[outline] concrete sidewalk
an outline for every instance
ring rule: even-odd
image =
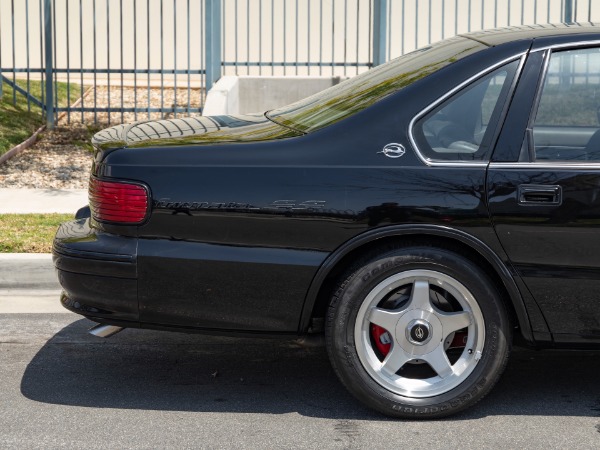
[[[54,189],[28,189],[0,188],[0,214],[15,213],[21,214],[34,213],[62,213],[73,214],[80,208],[88,204],[87,189],[70,189],[66,190]]]

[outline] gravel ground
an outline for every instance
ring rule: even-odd
[[[43,132],[36,143],[15,157],[0,165],[0,187],[4,188],[73,189],[81,189],[86,188],[92,161],[92,152],[83,146],[74,145],[73,142],[84,142],[88,139],[89,133],[85,125],[77,124],[72,124],[67,127],[61,126],[52,131]]]
[[[34,145],[0,166],[0,188],[74,189],[86,189],[92,162],[92,153],[86,144],[95,131],[104,127],[121,123],[121,119],[126,123],[136,121],[135,113],[111,113],[109,118],[108,113],[84,113],[84,124],[81,124],[81,113],[71,113],[70,124],[66,115],[60,120],[55,130],[42,133]],[[164,89],[162,93],[160,89],[151,89],[149,96],[147,88],[138,88],[137,92],[132,88],[121,89],[114,86],[110,88],[110,98],[107,86],[98,86],[95,92],[88,93],[83,102],[85,107],[89,107],[96,103],[97,107],[108,107],[110,102],[110,107],[133,107],[136,101],[139,108],[147,107],[149,102],[151,107],[170,106],[174,104],[175,93],[173,89]],[[191,89],[189,101],[191,107],[197,108],[201,103],[202,90]],[[188,103],[188,89],[177,89],[177,107],[186,107]],[[138,113],[137,120],[148,120],[148,114]],[[160,113],[150,113],[150,119],[160,119]]]

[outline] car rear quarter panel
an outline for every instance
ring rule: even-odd
[[[318,269],[329,254],[352,238],[369,230],[394,224],[436,224],[463,230],[481,240],[496,251],[501,252],[492,230],[484,200],[485,166],[429,167],[418,158],[407,136],[408,124],[414,115],[449,89],[500,60],[515,55],[527,45],[494,50],[486,57],[477,54],[464,60],[462,64],[426,78],[413,86],[344,121],[308,135],[272,141],[218,145],[134,148],[114,151],[95,165],[95,176],[143,181],[150,187],[153,207],[149,221],[136,229],[97,225],[105,231],[139,235],[138,259],[140,318],[142,322],[172,324],[201,328],[258,331],[296,332],[308,289]],[[399,143],[408,150],[400,159],[387,158],[381,151],[387,143]]]
[[[460,168],[426,168],[409,149],[402,164],[377,153],[381,146],[368,140],[355,139],[353,144],[380,158],[377,165],[361,165],[341,156],[338,163],[311,164],[300,161],[294,164],[202,164],[153,167],[148,165],[131,167],[126,170],[129,179],[144,180],[151,188],[154,209],[149,221],[139,228],[138,262],[140,317],[143,322],[177,324],[193,327],[258,331],[296,332],[307,291],[316,272],[328,255],[345,242],[368,230],[393,224],[437,224],[464,229],[476,235],[486,235],[490,229],[487,211],[482,197],[486,167]],[[223,148],[215,151],[238,153],[244,150],[254,154],[268,148],[273,152],[289,152],[288,146],[296,147],[301,159],[308,153],[326,152],[327,148],[313,148],[310,136],[296,139],[296,142],[265,143],[263,149]],[[189,150],[201,153],[204,149]]]

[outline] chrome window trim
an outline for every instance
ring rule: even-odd
[[[562,50],[570,48],[574,49],[579,48],[593,46],[600,46],[600,40],[593,40],[591,41],[579,41],[568,43],[557,44],[549,45],[543,47],[532,49],[531,52],[532,53],[549,50],[553,51],[554,50]]]
[[[564,162],[557,163],[545,162],[542,163],[538,162],[492,162],[488,165],[490,169],[533,169],[538,170],[543,169],[554,170],[558,169],[565,170],[580,170],[585,169],[596,170],[600,170],[600,162],[596,163],[582,162],[570,162],[572,163]]]
[[[416,122],[418,120],[444,101],[474,81],[497,69],[502,66],[520,58],[521,60],[515,74],[516,78],[520,74],[526,59],[527,52],[522,52],[503,60],[479,72],[458,85],[431,103],[413,117],[409,124],[408,135],[410,143],[419,159],[428,166],[441,167],[487,167],[490,161],[475,161],[471,162],[465,161],[450,161],[434,160],[427,158],[422,154],[417,145],[413,134],[413,130]]]

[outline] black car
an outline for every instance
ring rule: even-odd
[[[106,129],[93,137],[96,150],[89,191],[91,218],[82,209],[79,219],[60,226],[54,242],[54,260],[63,289],[62,305],[101,324],[94,332],[104,336],[126,327],[196,332],[292,337],[323,333],[333,368],[345,386],[361,401],[387,415],[410,418],[434,418],[454,413],[474,404],[490,391],[506,365],[513,342],[535,347],[600,348],[600,27],[575,25],[506,28],[463,35],[420,49],[292,105],[257,115],[203,117],[141,122]]]

